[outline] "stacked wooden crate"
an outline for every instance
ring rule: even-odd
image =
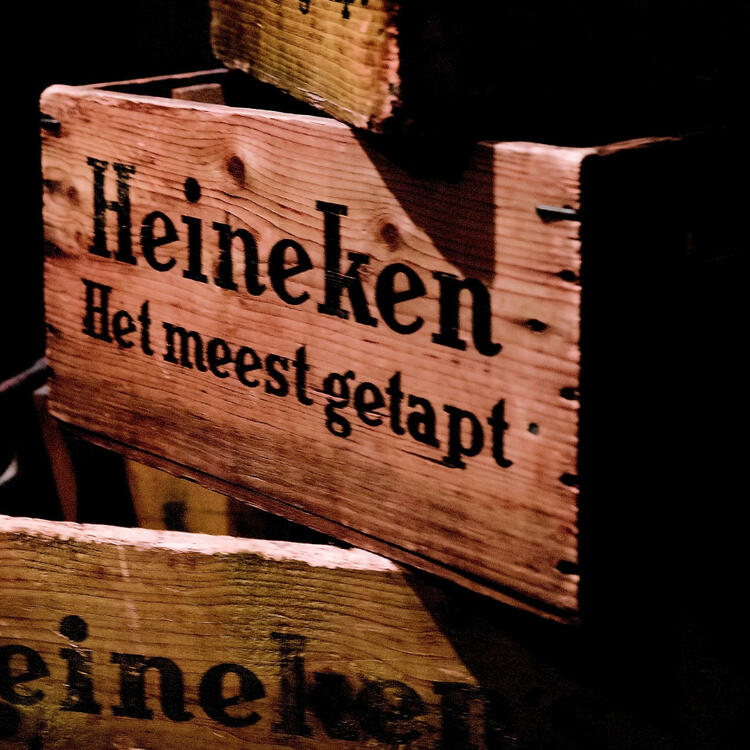
[[[621,618],[608,634],[627,632],[634,614],[610,604],[659,587],[660,571],[649,567],[648,533],[639,534],[640,562],[618,558],[654,495],[638,497],[633,452],[657,440],[634,414],[659,402],[667,351],[652,322],[669,310],[663,291],[681,252],[705,246],[705,226],[694,212],[721,151],[715,140],[648,133],[634,119],[596,132],[639,137],[623,142],[592,140],[581,122],[547,128],[551,142],[533,142],[537,132],[500,91],[530,85],[529,71],[511,74],[489,67],[498,11],[458,10],[449,3],[331,0],[212,0],[212,43],[226,70],[80,87],[53,86],[41,97],[50,413],[90,441],[363,549],[6,520],[0,550],[8,577],[0,652],[0,715],[9,747],[196,747],[218,738],[226,747],[329,747],[498,748],[566,747],[603,746],[612,726],[656,747],[670,746],[662,730],[634,726],[613,707],[591,709],[591,695],[524,651],[514,629],[531,629],[540,643],[575,643],[580,631],[560,633],[558,622]],[[174,499],[180,529],[189,510],[226,535],[226,498]],[[156,493],[149,472],[130,466],[135,498]]]

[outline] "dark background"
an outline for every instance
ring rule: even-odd
[[[649,353],[660,350],[653,375],[661,390],[650,395],[638,429],[626,430],[616,448],[633,472],[611,478],[640,496],[633,506],[646,515],[610,523],[608,543],[633,557],[621,560],[646,578],[654,565],[648,594],[619,605],[629,616],[615,624],[615,606],[598,626],[560,630],[468,594],[452,593],[458,607],[471,609],[507,634],[507,644],[569,676],[589,696],[583,704],[559,706],[559,732],[537,745],[550,748],[691,748],[695,750],[726,750],[747,745],[746,619],[742,607],[747,592],[746,491],[738,476],[745,460],[747,367],[740,355],[748,340],[746,320],[747,218],[746,104],[748,89],[748,3],[731,0],[712,2],[526,3],[515,15],[524,30],[509,47],[485,50],[487,67],[508,79],[510,135],[554,142],[572,131],[559,123],[577,122],[593,143],[625,137],[700,131],[722,135],[706,178],[713,182],[691,210],[718,230],[710,261],[688,257],[672,271],[661,269],[664,294],[654,318]],[[216,67],[208,41],[209,14],[206,0],[131,0],[127,3],[84,2],[31,4],[11,11],[8,22],[4,84],[5,155],[2,269],[0,276],[0,384],[30,366],[44,354],[38,97],[47,84],[98,82]],[[0,512],[61,517],[28,391],[0,394],[0,475],[13,455],[21,459],[21,475],[11,488],[0,488]],[[97,486],[87,488],[82,480],[81,520],[132,523],[126,494],[111,493],[106,506],[84,500],[100,496]],[[81,449],[80,461],[95,461],[116,474],[118,458]],[[622,222],[638,210],[638,194],[619,194]],[[622,274],[644,275],[654,269],[622,257]],[[575,46],[565,45],[557,32],[568,23],[576,27]],[[449,633],[456,613],[436,612]],[[652,545],[647,557],[637,536],[639,528]],[[648,435],[642,446],[627,443],[639,431]],[[471,643],[456,645],[469,663]],[[528,64],[511,70],[519,56]],[[635,343],[629,356],[644,355]],[[510,23],[514,5],[505,3]],[[642,304],[625,296],[622,304]]]
[[[593,145],[627,138],[707,130],[728,127],[744,133],[749,64],[750,3],[739,0],[660,1],[632,0],[610,3],[587,0],[534,0],[522,3],[473,3],[473,18],[492,18],[482,28],[519,28],[519,34],[500,33],[503,43],[483,45],[480,57],[484,74],[498,81],[508,124],[495,137]],[[2,329],[1,382],[40,357],[42,349],[40,218],[38,99],[42,89],[53,83],[90,83],[217,67],[210,48],[208,0],[133,0],[127,3],[78,2],[33,4],[11,11],[7,30],[20,43],[16,53],[6,44],[5,123],[10,125],[6,155],[9,220],[14,251],[4,253],[1,321],[14,320]]]

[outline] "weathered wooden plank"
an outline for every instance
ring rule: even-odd
[[[2,748],[60,750],[84,747],[156,750],[201,746],[309,748],[498,748],[579,750],[584,747],[662,750],[678,747],[668,731],[648,725],[607,699],[605,685],[618,685],[623,675],[604,669],[592,689],[584,688],[587,658],[574,629],[534,619],[452,587],[447,591],[370,553],[319,546],[0,517],[0,734]],[[636,669],[638,686],[645,673]]]
[[[225,104],[222,86],[218,83],[215,82],[207,84],[198,84],[187,86],[180,86],[172,89],[172,98],[189,101],[196,101],[217,104]]]
[[[214,54],[229,67],[240,69],[334,115],[338,119],[360,127],[382,128],[382,124],[392,117],[399,104],[399,54],[396,18],[400,4],[391,0],[372,0],[359,7],[351,3],[313,2],[236,2],[232,0],[212,0],[211,40]]]
[[[247,533],[243,532],[243,520],[240,513],[239,524],[232,531],[232,535],[267,538],[277,540],[321,543],[321,538],[317,537],[316,532],[332,538],[337,536],[352,545],[394,558],[469,588],[474,591],[505,602],[511,601],[517,607],[538,612],[538,608],[512,598],[508,599],[490,583],[477,579],[468,579],[462,571],[447,568],[428,558],[397,548],[387,542],[361,532],[354,528],[343,528],[335,522],[258,492],[232,484],[213,475],[114,440],[103,435],[71,426],[71,430],[82,443],[98,446],[117,453],[143,464],[198,483],[220,494],[229,495],[241,505],[249,505],[278,516],[277,523],[268,525],[263,529],[251,523]],[[560,618],[543,611],[553,619]],[[307,533],[303,538],[303,528]]]
[[[144,456],[158,456],[172,472],[218,478],[215,488],[369,549],[433,570],[498,597],[558,617],[574,617],[578,604],[577,537],[581,171],[586,157],[606,160],[648,144],[647,140],[592,150],[514,143],[479,143],[458,182],[419,179],[387,159],[343,125],[328,119],[139,96],[126,84],[127,93],[57,86],[46,92],[41,107],[62,125],[44,135],[45,218],[47,249],[46,288],[53,412],[60,418]],[[659,162],[648,156],[639,162],[644,181]]]
[[[434,690],[436,681],[477,685],[394,564],[366,552],[331,547],[46,522],[1,517],[0,554],[4,582],[0,596],[0,691],[5,719],[3,747],[25,747],[35,735],[44,748],[97,747],[177,748],[219,743],[224,747],[337,747],[343,739],[373,736],[386,746],[401,733],[413,735],[412,747],[435,747],[440,727],[439,697]],[[313,712],[305,696],[306,680],[333,691]],[[355,716],[344,717],[338,737],[335,730],[336,710],[346,710],[345,689],[353,690]],[[11,716],[20,726],[8,733]]]
[[[48,406],[49,388],[47,384],[36,389],[33,393],[33,397],[38,419],[59,501],[63,520],[70,521],[78,521],[78,489],[73,462],[58,421],[50,416]]]

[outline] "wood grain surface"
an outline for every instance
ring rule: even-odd
[[[305,514],[307,524],[346,539],[356,535],[397,559],[441,568],[454,579],[556,617],[572,617],[576,611],[577,421],[579,372],[580,166],[591,151],[520,143],[480,143],[458,182],[416,178],[361,140],[347,127],[330,119],[178,101],[94,89],[56,86],[44,93],[41,109],[61,124],[43,134],[46,295],[52,414],[87,430],[258,494],[266,508],[288,515]],[[233,239],[230,264],[221,245],[221,227],[246,233]],[[100,312],[107,293],[107,332]],[[100,225],[95,221],[98,173]],[[553,216],[538,207],[564,208]]]
[[[567,750],[674,750],[681,746],[667,728],[646,721],[616,697],[624,683],[633,687],[626,704],[643,694],[644,674],[652,678],[653,666],[637,649],[624,671],[617,657],[628,639],[609,641],[602,653],[580,637],[579,628],[562,627],[420,574],[408,573],[388,561],[365,552],[318,545],[234,539],[227,537],[0,517],[0,746],[13,750],[76,750],[87,747],[109,750],[165,750],[203,747],[364,748]]]
[[[297,691],[308,679],[321,692],[327,685],[359,695],[362,722],[385,748],[389,734],[414,733],[413,747],[436,747],[441,719],[435,681],[477,685],[395,565],[370,553],[333,547],[48,522],[3,517],[0,526],[0,558],[3,570],[0,616],[0,679],[2,706],[18,707],[19,730],[1,740],[3,747],[26,748],[34,735],[44,748],[178,748],[220,743],[222,747],[335,747],[368,733],[352,715],[348,738],[332,730],[336,711],[347,712],[345,696],[323,698],[318,711],[328,723],[329,733]],[[138,654],[145,666],[142,693],[125,676],[124,659],[112,654]],[[209,669],[230,664],[220,680],[220,696],[211,697]]]
[[[399,4],[393,0],[370,0],[364,3],[307,2],[266,0],[251,2],[231,0],[211,0],[211,38],[214,54],[229,67],[242,70],[328,112],[338,119],[359,127],[381,129],[384,122],[392,118],[399,103],[399,62],[396,19]]]

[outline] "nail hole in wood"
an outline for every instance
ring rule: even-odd
[[[547,324],[537,319],[528,319],[525,324],[531,331],[540,333],[544,331],[548,328]]]
[[[567,486],[572,487],[577,487],[579,484],[579,479],[577,475],[571,473],[565,472],[560,477],[560,482]]]
[[[559,560],[556,566],[558,571],[565,575],[579,575],[579,566],[577,563],[566,560]]]
[[[562,270],[557,274],[559,278],[565,281],[570,282],[577,282],[578,278],[577,274],[571,270]]]
[[[50,115],[42,113],[40,120],[40,124],[41,128],[47,131],[56,135],[59,135],[61,128],[61,123]]]

